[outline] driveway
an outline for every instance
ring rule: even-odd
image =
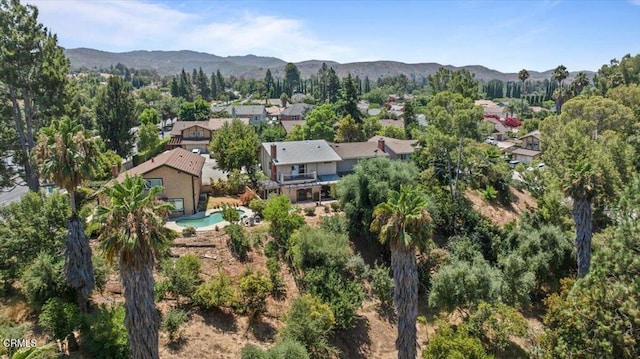
[[[226,180],[227,176],[225,172],[217,168],[217,164],[215,160],[210,158],[208,154],[201,155],[205,158],[205,163],[203,169],[202,180],[203,178],[203,183],[209,183],[210,178],[213,178],[214,180],[221,179]]]

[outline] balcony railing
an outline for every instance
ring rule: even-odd
[[[287,174],[279,173],[279,182],[282,183],[292,184],[296,183],[300,183],[313,182],[317,181],[317,172],[313,171],[312,173],[307,173],[295,175],[291,174]]]

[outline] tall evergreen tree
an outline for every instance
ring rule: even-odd
[[[124,158],[131,154],[132,146],[134,142],[134,135],[130,130],[136,123],[135,110],[135,102],[130,84],[124,82],[120,76],[111,76],[108,80],[107,85],[101,88],[97,95],[96,114],[100,135],[104,141],[107,147],[115,152],[120,156]]]
[[[284,70],[285,72],[285,76],[286,84],[285,93],[290,97],[292,96],[294,91],[298,88],[300,81],[300,74],[299,70],[295,64],[291,63],[287,63]]]
[[[19,0],[0,0],[0,65],[0,86],[5,92],[11,106],[13,120],[18,139],[18,146],[15,150],[14,162],[19,164],[30,190],[39,191],[39,179],[37,165],[30,152],[35,146],[35,140],[38,130],[47,124],[49,118],[63,114],[64,110],[65,89],[69,63],[57,41],[57,36],[49,32],[38,20],[38,9],[32,5],[22,5]]]
[[[267,69],[266,72],[264,81],[266,94],[265,95],[265,100],[273,97],[274,83],[274,81],[270,69]]]
[[[363,116],[357,106],[358,102],[358,98],[357,89],[352,77],[350,73],[344,80],[340,91],[338,104],[336,109],[339,116],[343,117],[349,114],[356,124],[361,125]]]

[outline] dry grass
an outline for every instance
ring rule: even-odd
[[[537,201],[526,191],[520,191],[511,187],[510,189],[513,199],[511,205],[507,207],[497,204],[489,203],[484,200],[481,193],[470,189],[466,191],[465,196],[471,202],[474,209],[500,227],[504,227],[507,223],[514,222],[518,222],[521,215],[526,212],[529,208],[537,208]]]
[[[230,205],[234,206],[237,205],[241,205],[241,202],[239,198],[231,196],[220,196],[216,197],[210,197],[208,198],[207,209],[212,209],[217,208],[223,205]]]

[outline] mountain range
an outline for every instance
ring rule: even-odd
[[[273,76],[277,78],[284,78],[284,68],[287,62],[278,58],[252,55],[223,57],[211,54],[187,50],[177,51],[144,51],[140,50],[120,53],[109,52],[86,48],[77,48],[73,49],[65,49],[65,54],[69,58],[73,69],[105,69],[120,63],[130,68],[143,69],[155,69],[160,76],[179,74],[182,69],[190,72],[194,69],[202,68],[207,75],[219,70],[223,75],[258,79],[263,78],[267,69],[271,70]],[[422,63],[410,64],[393,61],[379,61],[340,63],[333,61],[309,60],[295,63],[299,70],[302,78],[306,78],[317,73],[323,62],[334,69],[339,77],[346,77],[350,72],[352,76],[359,76],[362,80],[366,77],[374,81],[382,77],[397,76],[403,74],[410,78],[421,79],[436,72],[441,66],[453,70],[466,69],[475,74],[477,79],[486,81],[495,79],[505,81],[519,81],[517,73],[505,73],[478,65],[472,65],[459,67],[434,63]],[[530,75],[529,80],[538,80],[551,79],[553,69],[542,72],[528,70]],[[594,72],[590,71],[582,71],[589,77],[593,76]],[[577,73],[571,71],[570,78]]]

